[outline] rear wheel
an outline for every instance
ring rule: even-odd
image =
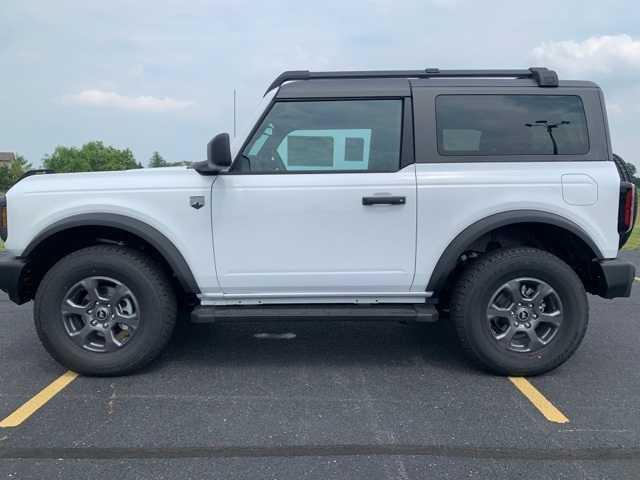
[[[472,264],[462,273],[454,290],[451,303],[451,315],[463,347],[470,357],[484,367],[496,373],[506,375],[534,375],[543,373],[557,367],[569,358],[579,346],[586,331],[588,320],[588,305],[584,288],[579,278],[567,264],[557,257],[547,252],[532,248],[514,248],[495,251],[487,254]]]
[[[53,357],[67,368],[86,375],[119,375],[129,373],[144,366],[158,356],[169,340],[176,321],[176,301],[174,292],[163,270],[154,261],[138,251],[119,246],[101,245],[79,250],[60,260],[44,277],[36,295],[34,313],[37,332],[44,346]]]

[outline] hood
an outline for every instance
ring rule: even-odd
[[[177,167],[155,168],[147,168],[122,171],[90,172],[34,175],[25,178],[13,186],[6,195],[11,196],[18,194],[41,193],[72,192],[84,191],[93,192],[158,189],[165,188],[197,188],[211,181],[211,177],[207,180],[191,168],[181,166]]]

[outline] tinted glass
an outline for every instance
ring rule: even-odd
[[[292,166],[333,167],[334,147],[334,137],[318,136],[288,135],[286,139],[287,147],[287,165]]]
[[[258,173],[295,172],[358,171],[395,171],[399,169],[400,157],[402,106],[401,100],[346,100],[342,101],[312,101],[276,102],[266,116],[243,152],[244,159],[233,169]]]
[[[348,137],[345,141],[345,161],[351,161],[362,162],[364,159],[364,140],[361,138],[356,138]]]
[[[588,134],[584,109],[581,99],[577,96],[559,95],[441,95],[436,98],[437,131],[438,149],[441,155],[553,155],[586,154],[589,149]]]

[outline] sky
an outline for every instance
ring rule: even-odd
[[[640,167],[640,3],[636,0],[583,1],[405,0],[325,0],[321,1],[89,0],[0,0],[0,151],[16,151],[36,165],[58,145],[78,146],[95,139],[120,148],[130,148],[139,162],[146,164],[155,150],[171,161],[196,161],[205,159],[206,144],[216,133],[233,130],[233,90],[237,89],[239,126],[249,119],[269,83],[284,70],[396,69],[445,68],[523,68],[543,65],[557,70],[561,79],[595,80],[605,91],[614,150]]]

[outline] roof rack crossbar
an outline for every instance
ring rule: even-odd
[[[435,68],[427,68],[423,70],[394,70],[386,71],[382,70],[370,71],[350,71],[312,72],[307,70],[287,71],[279,75],[270,85],[267,92],[282,85],[285,81],[317,79],[353,79],[376,78],[530,78],[536,81],[540,87],[558,87],[558,77],[555,71],[542,67],[532,67],[528,69],[500,69],[478,70],[442,70]]]

